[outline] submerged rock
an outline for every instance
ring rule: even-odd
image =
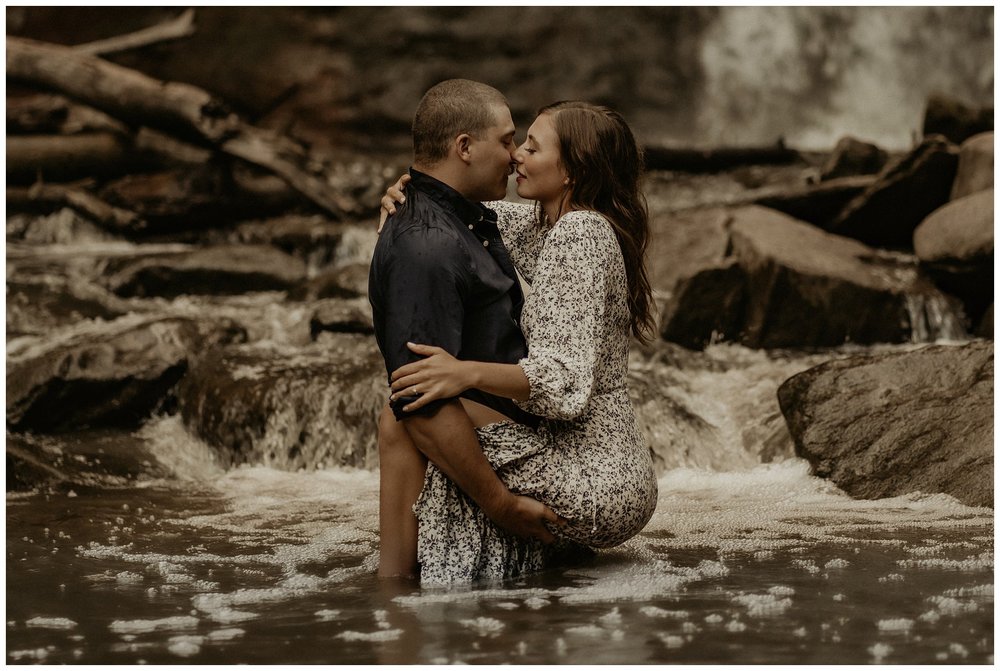
[[[158,296],[170,298],[187,294],[237,294],[259,291],[284,291],[300,283],[306,276],[305,263],[268,245],[224,245],[183,252],[151,256],[124,261],[120,266],[111,268],[107,283],[110,289],[120,296]]]
[[[912,352],[868,355],[828,362],[789,378],[778,390],[779,403],[795,442],[796,453],[810,462],[816,475],[828,479],[856,498],[880,498],[916,492],[950,494],[968,505],[993,506],[993,343],[977,341],[961,346],[929,346]]]
[[[926,216],[948,201],[958,164],[958,148],[939,135],[927,138],[909,154],[886,166],[873,184],[847,204],[844,209],[832,222],[829,230],[840,235],[857,239],[871,246],[898,249],[911,249],[913,231]]]
[[[959,162],[956,176],[950,196],[951,200],[955,200],[979,191],[994,188],[994,132],[989,132],[976,135],[963,142],[960,148]]]
[[[710,264],[680,282],[664,308],[660,332],[666,339],[692,347],[703,347],[714,340],[734,340],[753,348],[822,347],[853,343],[927,341],[941,337],[964,338],[960,306],[921,276],[915,258],[875,250],[856,241],[831,234],[767,208],[752,206],[732,210],[730,256],[722,262]]]
[[[286,470],[311,469],[336,466],[373,467],[377,462],[377,416],[388,397],[384,366],[373,337],[350,334],[327,334],[317,343],[307,347],[247,345],[211,351],[197,361],[178,387],[179,410],[188,429],[217,450],[224,465],[255,463]]]
[[[973,325],[978,322],[986,309],[993,301],[994,219],[994,190],[990,188],[952,201],[935,211],[923,221],[914,233],[914,246],[916,253],[927,273],[944,290],[961,298]]]
[[[106,324],[95,323],[44,341],[26,345],[19,351],[8,350],[6,409],[8,428],[17,431],[58,432],[96,426],[136,426],[164,401],[187,368],[188,359],[193,353],[214,345],[243,340],[243,330],[227,322],[201,322],[180,318],[127,316]]]

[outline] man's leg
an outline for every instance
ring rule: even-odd
[[[412,507],[422,490],[427,463],[427,459],[414,445],[401,422],[397,422],[391,410],[386,405],[380,414],[378,441],[380,460],[379,528],[380,532],[380,552],[378,577],[415,577],[417,573],[417,521],[412,511]]]

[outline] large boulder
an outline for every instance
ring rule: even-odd
[[[911,249],[913,231],[926,216],[948,201],[958,165],[958,148],[941,136],[930,136],[904,157],[887,165],[874,183],[848,203],[843,210],[831,223],[829,230],[840,235],[857,239],[871,246],[906,250]]]
[[[707,265],[722,261],[726,254],[732,217],[728,209],[720,207],[691,209],[678,212],[653,214],[650,218],[650,239],[647,254],[647,270],[651,286],[658,292],[670,294],[678,281]]]
[[[767,208],[752,206],[732,210],[730,255],[725,261],[707,265],[679,283],[663,311],[661,334],[667,339],[692,347],[702,347],[715,339],[734,340],[753,348],[791,348],[835,346],[847,343],[903,342],[965,337],[960,307],[921,275],[915,258],[875,250],[854,240],[836,236]]]
[[[827,478],[853,497],[868,499],[895,496],[914,492],[950,494],[968,505],[993,506],[993,342],[976,341],[962,346],[931,346],[911,352],[871,355],[831,361],[790,378],[778,388],[779,403],[794,440],[797,454],[808,460],[817,476]]]
[[[694,349],[703,349],[716,341],[738,339],[744,329],[744,318],[747,301],[747,273],[736,258],[731,257],[715,263],[709,264],[680,279],[675,286],[672,297],[665,301],[660,311],[660,332],[663,339]]]
[[[773,192],[755,199],[756,204],[783,212],[797,219],[808,222],[823,229],[827,229],[848,203],[874,184],[876,177],[869,175],[842,177]]]
[[[914,247],[917,255],[927,272],[940,287],[962,299],[973,325],[977,323],[988,306],[993,303],[994,215],[994,189],[988,188],[952,201],[935,211],[923,221],[914,233]]]
[[[186,294],[228,295],[259,291],[284,291],[296,286],[305,279],[307,272],[304,262],[268,245],[221,245],[188,251],[146,256],[138,259],[127,259],[108,266],[109,275],[106,281],[110,289],[120,296],[139,297],[159,296],[170,298]]]
[[[347,334],[326,334],[316,343],[305,348],[258,344],[218,349],[205,354],[194,364],[177,389],[180,409],[186,427],[217,450],[223,465],[258,463],[285,470],[312,469],[336,466],[372,467],[377,464],[377,415],[389,396],[383,361],[371,336]]]
[[[928,98],[923,123],[923,135],[939,134],[958,144],[977,134],[994,130],[993,121],[994,113],[992,107],[977,107],[951,97],[939,94],[935,94]]]
[[[887,162],[889,157],[887,152],[874,144],[862,141],[852,137],[847,136],[840,139],[821,170],[820,179],[824,181],[843,177],[875,174],[881,171]]]
[[[994,188],[994,132],[979,133],[961,144],[958,167],[950,197],[952,201],[979,191]]]
[[[244,331],[230,322],[199,322],[189,319],[130,315],[106,324],[96,322],[60,335],[24,345],[15,351],[8,348],[6,403],[8,428],[17,431],[56,432],[99,426],[136,426],[164,401],[183,374],[193,353],[217,344],[240,341],[245,337]]]

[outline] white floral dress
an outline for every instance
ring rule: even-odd
[[[536,224],[533,206],[498,201],[486,204],[498,212],[500,229],[515,266],[531,286],[522,311],[522,326],[528,346],[528,356],[519,362],[530,384],[530,398],[518,403],[523,409],[546,418],[537,430],[514,423],[494,423],[476,430],[482,449],[499,476],[512,492],[540,500],[570,522],[556,531],[561,541],[551,546],[506,534],[492,523],[482,510],[434,465],[429,463],[422,493],[413,508],[418,520],[418,551],[422,586],[449,585],[481,580],[501,580],[545,568],[555,555],[580,545],[595,548],[616,546],[638,533],[650,519],[656,503],[657,487],[651,457],[640,432],[626,386],[630,325],[624,259],[610,223],[598,212],[570,212],[547,230]]]

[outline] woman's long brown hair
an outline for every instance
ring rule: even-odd
[[[569,207],[597,211],[611,222],[623,255],[627,279],[631,334],[641,340],[649,340],[655,328],[652,294],[645,266],[645,254],[649,238],[648,209],[639,185],[644,163],[643,154],[626,122],[617,112],[606,107],[579,101],[560,101],[541,108],[538,114],[551,114],[559,140],[561,162],[570,180]]]

